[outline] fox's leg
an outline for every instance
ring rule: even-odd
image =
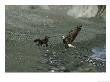
[[[41,47],[43,44],[44,43],[40,43]]]
[[[46,43],[46,48],[48,45],[48,43]]]
[[[40,44],[40,42],[38,42],[38,47]]]

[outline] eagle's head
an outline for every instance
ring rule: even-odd
[[[82,25],[78,26],[77,25],[77,30],[80,31],[82,26]]]
[[[66,38],[64,37],[66,36],[62,36],[62,39]]]

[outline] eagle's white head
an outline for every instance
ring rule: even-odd
[[[64,37],[66,36],[62,36],[62,39],[66,38]]]

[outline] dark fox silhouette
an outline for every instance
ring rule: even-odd
[[[45,44],[47,48],[48,44],[48,39],[51,38],[47,36],[46,35],[44,39],[35,39],[34,42],[38,42],[38,47],[40,45],[41,47],[44,43]]]
[[[78,34],[81,29],[82,28],[79,28],[83,26],[77,26],[76,29],[72,29],[65,38],[63,35],[63,43],[65,44],[65,48],[74,47],[72,44],[73,40],[74,41]]]

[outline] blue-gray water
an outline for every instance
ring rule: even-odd
[[[93,52],[92,56],[89,56],[92,58],[97,60],[106,61],[106,49],[104,48],[93,48],[92,51]]]
[[[105,72],[106,70],[106,50],[104,46],[105,44],[106,46],[106,34],[105,29],[106,27],[104,19],[100,17],[92,18],[81,18],[77,19],[59,14],[45,11],[39,9],[35,10],[31,10],[23,9],[25,10],[20,9],[8,8],[10,9],[6,9],[6,27],[5,31],[6,37],[5,36],[6,42],[5,68],[6,72]],[[66,50],[65,49],[63,44],[62,41],[61,35],[62,35],[66,36],[69,31],[77,25],[78,25],[80,24],[84,25],[84,26],[74,42],[72,43],[77,47],[75,48],[70,48]],[[42,46],[44,47],[38,47],[36,43],[33,42],[34,39],[39,38],[43,38],[45,35],[50,36],[49,42],[49,46],[48,47]]]

